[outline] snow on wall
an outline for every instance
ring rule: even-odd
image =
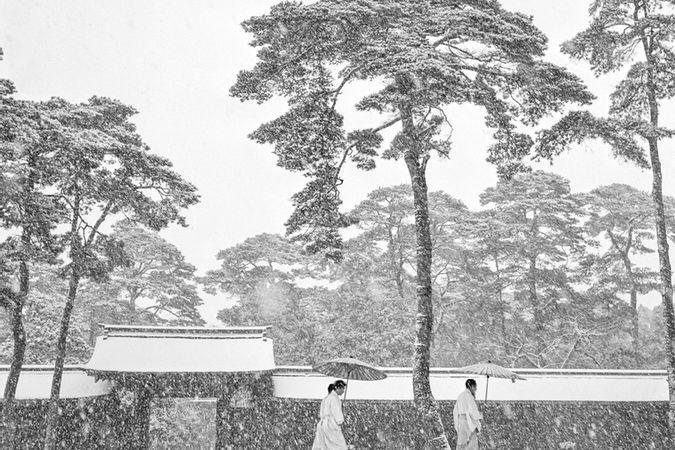
[[[668,401],[666,371],[555,371],[517,370],[526,380],[512,383],[508,380],[490,378],[487,400],[512,401],[595,401],[599,402],[652,401]],[[279,367],[272,377],[275,397],[302,399],[320,399],[325,396],[328,384],[334,381],[334,377],[327,377],[312,371],[310,367]],[[371,382],[348,380],[347,398],[367,400],[412,400],[412,377],[409,369],[384,369],[388,376],[385,380]],[[79,366],[69,366],[65,368],[61,393],[61,398],[78,398],[110,394],[111,384],[105,381],[97,382]],[[482,401],[485,397],[485,377],[454,373],[450,370],[432,369],[430,380],[434,397],[438,400],[454,400],[463,389],[465,378],[475,378],[479,386],[477,397]],[[24,366],[17,391],[17,399],[40,399],[49,398],[53,366]],[[4,386],[9,370],[8,366],[0,366],[0,386]]]
[[[527,380],[514,382],[504,379],[490,378],[488,388],[488,400],[511,401],[595,401],[599,402],[652,401],[668,401],[668,389],[665,371],[594,371],[572,370],[566,371],[522,370],[514,369],[518,374],[524,376]],[[311,367],[279,367],[273,376],[274,392],[275,397],[305,399],[321,399],[327,394],[327,385],[336,379],[312,372]],[[411,371],[407,369],[383,369],[388,375],[386,379],[379,381],[348,381],[347,399],[378,400],[413,400]],[[486,380],[484,376],[454,373],[450,370],[432,370],[430,381],[433,395],[438,400],[454,400],[464,388],[464,383],[467,378],[475,378],[478,384],[477,399],[485,400]]]
[[[111,392],[112,385],[106,381],[96,381],[81,368],[73,366],[64,367],[63,378],[60,393],[61,398],[78,398],[105,395]],[[16,395],[16,399],[45,399],[50,397],[50,393],[53,370],[53,366],[24,366],[20,376]],[[0,386],[5,386],[10,366],[0,366]],[[3,398],[3,388],[0,392],[0,398]]]

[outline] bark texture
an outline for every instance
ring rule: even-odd
[[[415,340],[413,354],[413,390],[416,407],[424,416],[424,424],[430,448],[437,449],[450,449],[449,444],[440,415],[437,403],[432,394],[429,381],[430,351],[432,339],[433,321],[432,286],[431,270],[432,262],[432,243],[430,229],[427,182],[425,173],[428,156],[423,154],[418,144],[413,138],[415,130],[411,109],[405,106],[401,108],[403,132],[408,138],[409,147],[403,156],[410,176],[415,214],[417,285],[416,289],[417,301],[417,311],[415,325]]]

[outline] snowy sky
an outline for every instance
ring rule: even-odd
[[[190,228],[172,227],[161,234],[175,244],[202,273],[217,267],[216,252],[261,232],[284,232],[283,224],[291,212],[290,196],[303,186],[303,178],[277,167],[271,148],[253,143],[246,136],[260,124],[277,116],[285,105],[277,101],[261,106],[231,98],[227,94],[239,70],[252,67],[256,55],[239,23],[251,16],[265,13],[276,0],[58,0],[0,0],[0,45],[6,54],[0,64],[0,77],[13,79],[21,98],[40,100],[55,96],[81,102],[93,95],[110,96],[132,105],[141,112],[135,118],[140,134],[155,152],[173,160],[176,170],[198,187],[203,202],[186,212]],[[479,109],[466,107],[451,110],[454,149],[449,160],[429,163],[429,190],[443,190],[465,202],[472,209],[478,208],[478,194],[496,182],[495,169],[484,160],[492,131],[485,129]],[[565,66],[585,80],[598,99],[591,109],[600,115],[606,111],[609,89],[618,79],[617,74],[596,80],[584,63],[574,63],[558,52],[558,45],[586,26],[589,0],[501,0],[504,7],[534,16],[534,23],[550,37],[549,60]],[[610,153],[598,144],[586,144],[580,151],[560,157],[552,166],[541,166],[570,179],[573,191],[586,191],[600,185],[621,182],[649,191],[651,174],[611,159]],[[382,162],[373,172],[360,172],[350,168],[345,174],[343,199],[348,209],[377,187],[410,182],[402,162]],[[670,142],[663,146],[664,194],[675,195],[675,178],[667,176],[675,167]],[[204,311],[210,323],[223,301],[211,299]],[[363,126],[372,116],[346,116],[346,125]],[[650,307],[658,301],[658,294],[646,300]],[[355,100],[359,92],[350,92]]]

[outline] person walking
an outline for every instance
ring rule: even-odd
[[[342,380],[337,380],[328,386],[328,394],[322,401],[320,409],[320,419],[316,427],[316,433],[312,448],[312,450],[347,450],[348,446],[342,433],[341,426],[344,421],[344,417],[342,411],[342,401],[339,396],[343,394],[347,384]]]
[[[479,410],[475,399],[475,395],[477,388],[477,382],[473,379],[467,379],[465,383],[466,388],[458,397],[453,410],[453,414],[454,426],[457,433],[457,450],[478,450],[478,433],[480,433],[482,426],[482,416]]]

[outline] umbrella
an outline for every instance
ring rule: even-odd
[[[386,374],[377,368],[357,359],[351,358],[336,358],[314,365],[313,370],[322,374],[335,377],[355,380],[372,381],[381,380],[386,378]],[[346,398],[346,388],[344,397]]]
[[[471,374],[486,375],[487,378],[486,385],[485,401],[487,401],[488,386],[490,377],[503,378],[511,379],[514,384],[516,380],[526,380],[523,377],[503,367],[492,363],[489,361],[468,366],[457,369],[457,372]]]

